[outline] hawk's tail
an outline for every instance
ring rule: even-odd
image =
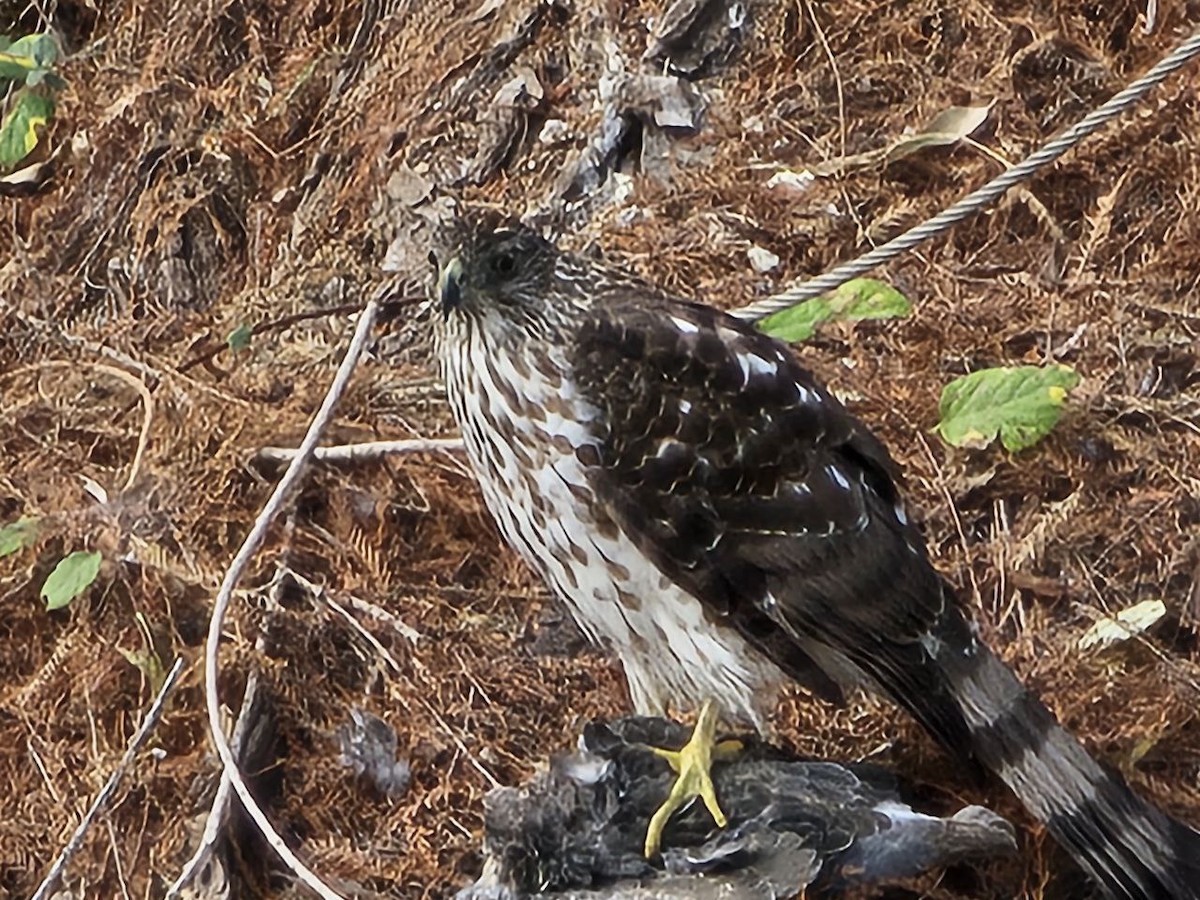
[[[1200,900],[1200,834],[1138,797],[1118,774],[1104,770],[1058,722],[1050,711],[1026,689],[1005,664],[972,635],[969,624],[956,611],[944,617],[927,649],[931,650],[968,733],[971,755],[1008,785],[1028,809],[1112,897],[1124,900]],[[944,711],[912,709],[922,721],[944,717]],[[906,705],[923,706],[921,698],[911,698]]]

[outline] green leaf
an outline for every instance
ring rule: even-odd
[[[137,610],[135,620],[145,646],[144,650],[127,650],[121,647],[117,648],[125,659],[140,670],[146,678],[153,693],[157,694],[165,680],[166,670],[155,648],[154,632],[144,614]]]
[[[231,350],[235,352],[249,348],[253,334],[253,330],[249,325],[242,324],[233,330],[227,337],[227,343]]]
[[[912,312],[911,302],[893,287],[876,279],[860,278],[845,282],[832,293],[808,300],[766,318],[759,325],[760,329],[770,335],[788,342],[809,340],[821,324],[830,320],[854,321],[906,317]]]
[[[53,66],[58,57],[58,45],[50,34],[43,33],[24,36],[0,49],[0,78],[5,78],[24,83],[31,72],[44,72]]]
[[[44,71],[39,70],[37,74],[40,76],[41,82],[49,89],[56,91],[60,91],[66,88],[67,84],[65,80],[55,73],[50,71]],[[35,73],[31,73],[30,77],[27,80],[27,85],[32,85],[31,79]]]
[[[6,556],[33,545],[37,539],[38,527],[38,519],[31,517],[23,517],[16,521],[0,528],[0,558]]]
[[[952,145],[968,137],[982,126],[989,116],[992,105],[981,107],[951,107],[938,114],[919,133],[901,138],[887,150],[887,158],[889,162],[901,159],[926,148]]]
[[[832,313],[828,300],[823,296],[805,301],[798,305],[774,314],[761,321],[758,326],[764,333],[789,343],[803,341],[812,337],[819,325],[831,317]]]
[[[979,448],[989,445],[998,435],[1005,449],[1014,452],[1031,447],[1047,435],[1058,421],[1068,392],[1079,383],[1079,375],[1067,365],[1047,367],[1026,366],[985,369],[955,380],[944,388],[939,406],[940,420],[935,429],[943,439],[954,446]]]
[[[45,126],[53,114],[54,102],[51,98],[40,93],[24,89],[17,93],[16,101],[0,126],[0,168],[11,168],[27,156],[36,146],[39,139],[38,128]]]
[[[41,589],[41,596],[46,602],[48,610],[55,610],[66,606],[90,586],[98,575],[102,560],[101,554],[93,551],[75,551],[62,559],[47,578]]]
[[[911,314],[912,308],[910,301],[900,292],[886,283],[875,279],[859,278],[845,282],[835,290],[832,302],[835,314],[850,321],[906,317]]]
[[[58,45],[54,37],[49,33],[36,33],[23,36],[10,44],[6,49],[7,54],[30,59],[37,68],[51,68],[58,59]]]
[[[138,669],[146,679],[152,692],[157,693],[165,680],[166,671],[160,658],[151,650],[128,650],[121,647],[117,647],[118,652],[132,665]]]

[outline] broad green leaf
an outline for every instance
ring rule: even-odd
[[[0,50],[0,87],[7,87],[4,81],[15,81],[19,83],[24,83],[30,73],[37,70],[36,66],[32,65],[32,61],[19,57],[14,57]]]
[[[55,610],[66,606],[90,586],[98,575],[102,560],[101,554],[93,551],[75,551],[62,559],[47,578],[41,589],[41,596],[46,602],[48,610]]]
[[[758,327],[766,333],[787,342],[803,341],[812,337],[819,325],[829,320],[855,321],[904,317],[911,313],[911,303],[903,294],[884,282],[867,278],[859,278],[845,282],[830,294],[804,301],[796,306],[772,315],[763,320]]]
[[[53,66],[58,56],[58,47],[52,35],[42,33],[24,36],[0,49],[0,77],[26,83],[29,75],[35,72],[44,72]]]
[[[793,307],[771,315],[759,323],[759,328],[767,334],[789,343],[803,341],[812,337],[819,325],[829,319],[833,315],[828,298],[821,296],[803,302]]]
[[[67,82],[57,74],[51,71],[47,71],[43,73],[39,71],[42,78],[42,82],[46,87],[55,91],[60,91],[66,88]],[[27,84],[31,83],[27,78]]]
[[[52,99],[42,94],[28,90],[22,90],[17,94],[16,101],[0,126],[0,168],[11,168],[27,156],[36,146],[39,139],[38,129],[45,126],[53,114],[54,104]]]
[[[846,282],[835,290],[832,304],[836,315],[852,321],[904,317],[911,313],[912,307],[908,299],[896,289],[882,281],[868,278],[858,278]]]
[[[227,337],[227,343],[231,350],[235,352],[249,348],[253,334],[253,328],[243,323],[233,330]]]
[[[998,435],[1005,449],[1014,452],[1031,447],[1047,435],[1058,421],[1068,392],[1079,383],[1079,375],[1069,366],[1059,365],[1048,367],[1025,366],[985,369],[955,380],[943,389],[939,408],[940,420],[935,429],[943,439],[954,446],[979,448],[989,445]]]
[[[38,33],[23,36],[12,42],[5,50],[6,54],[31,59],[37,68],[50,68],[58,60],[58,44],[52,35],[48,33]]]
[[[36,541],[38,530],[38,519],[30,517],[23,517],[17,521],[0,528],[0,558],[6,556],[33,545]]]
[[[1112,617],[1101,617],[1079,638],[1078,645],[1082,650],[1094,647],[1107,647],[1127,639],[1146,630],[1166,614],[1166,607],[1162,600],[1154,599],[1138,603],[1133,606],[1118,612]]]

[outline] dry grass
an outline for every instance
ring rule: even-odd
[[[39,197],[0,201],[9,251],[0,250],[0,523],[35,514],[44,524],[36,547],[0,561],[0,896],[27,896],[122,753],[152,689],[121,649],[197,659],[215,584],[268,491],[272,474],[249,465],[257,447],[295,442],[320,398],[348,331],[345,314],[305,316],[362,299],[379,281],[384,259],[414,294],[426,273],[426,215],[438,196],[456,194],[522,211],[538,203],[597,122],[603,34],[636,61],[658,1],[577,0],[570,11],[517,0],[477,17],[478,2],[147,2],[95,5],[67,0],[51,7],[72,56],[51,143],[63,149],[55,182]],[[806,360],[877,427],[908,469],[911,489],[942,567],[976,596],[987,636],[1092,748],[1170,810],[1200,824],[1200,608],[1200,370],[1195,365],[1200,316],[1200,101],[1194,67],[1030,186],[1040,205],[1016,196],[882,273],[916,301],[916,315],[903,322],[827,331],[803,350]],[[289,522],[277,529],[227,627],[222,696],[235,708],[250,667],[260,668],[274,723],[258,782],[273,818],[319,872],[395,896],[440,897],[472,876],[486,774],[511,783],[572,738],[581,719],[624,709],[623,680],[602,653],[583,648],[495,533],[460,462],[432,454],[313,474]],[[997,163],[969,148],[934,151],[783,197],[764,188],[773,171],[876,148],[952,104],[996,104],[982,141],[1013,161],[1151,63],[1200,19],[1196,5],[1162,3],[1155,33],[1143,35],[1134,2],[827,4],[759,2],[747,47],[727,70],[698,83],[712,104],[670,186],[638,178],[629,221],[603,207],[570,242],[592,242],[669,286],[735,307],[846,258],[937,210],[995,173]],[[214,784],[197,664],[192,666],[154,738],[164,758],[141,762],[69,870],[79,897],[159,897],[192,848]],[[928,437],[941,384],[978,366],[1053,358],[1073,364],[1085,377],[1067,420],[1044,445],[1019,456],[950,450]],[[806,751],[849,758],[872,752],[910,777],[1024,820],[1003,793],[958,779],[916,727],[869,700],[839,712],[789,696],[776,717],[782,733]],[[422,324],[402,309],[347,396],[331,441],[449,434]],[[447,188],[452,170],[474,155],[480,112],[517,63],[534,69],[548,89],[540,115],[566,120],[574,139],[558,147],[527,140],[506,169],[480,187]],[[375,798],[338,765],[334,732],[357,704],[391,721],[415,770],[411,791],[393,804]],[[1021,859],[947,889],[956,897],[1073,897],[1069,882],[1054,882],[1057,853],[1030,825]],[[1095,614],[1162,597],[1172,615],[1146,639],[1107,656],[1074,648]],[[278,566],[386,610],[421,636],[414,646],[394,623],[355,612],[397,667],[341,615],[297,592],[267,590]],[[65,611],[46,613],[37,587],[65,551],[98,548],[107,560],[97,587]],[[234,854],[235,897],[274,892],[269,859]],[[235,326],[279,321],[236,356],[219,348]],[[146,407],[137,390],[103,366],[127,370],[154,394],[147,447],[137,456]],[[0,1],[0,27],[28,32],[38,22],[33,9]],[[745,250],[757,243],[783,260],[767,277],[752,271]],[[108,491],[102,504],[84,489],[88,478]]]

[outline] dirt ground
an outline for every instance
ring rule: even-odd
[[[718,22],[684,87],[671,74],[610,97],[616,75],[668,71],[641,58],[663,0],[426,0],[165,0],[0,2],[0,32],[27,33],[51,23],[69,55],[59,69],[67,84],[44,142],[55,154],[53,179],[37,194],[0,200],[0,526],[28,515],[39,519],[37,543],[0,561],[0,897],[29,897],[124,751],[164,667],[181,655],[188,667],[153,738],[67,870],[72,897],[160,897],[195,847],[217,783],[203,703],[203,639],[216,586],[279,473],[255,452],[298,442],[348,341],[353,311],[384,283],[414,299],[425,291],[429,229],[453,197],[521,213],[559,209],[565,244],[602,251],[670,287],[734,308],[851,258],[963,196],[1144,71],[1200,22],[1200,3],[1161,0],[1152,31],[1134,0],[754,2],[736,36]],[[1200,70],[1195,65],[1001,204],[879,272],[915,302],[910,319],[827,329],[799,352],[884,438],[902,462],[939,564],[975,602],[985,635],[1094,752],[1171,812],[1200,825]],[[587,646],[496,534],[462,461],[445,452],[317,468],[240,588],[223,637],[221,692],[233,723],[252,672],[261,706],[248,769],[274,823],[315,871],[355,896],[444,897],[477,874],[482,796],[492,782],[517,783],[591,717],[626,710],[624,681],[604,652]],[[934,895],[959,898],[1078,897],[1055,848],[999,788],[974,786],[896,711],[865,698],[837,711],[795,693],[777,711],[779,734],[802,752],[888,764],[952,805],[986,802],[1022,825],[1020,859],[945,878]],[[1061,425],[1044,444],[1021,454],[950,449],[931,434],[942,384],[985,365],[1053,360],[1074,365],[1084,378]],[[338,412],[328,443],[453,434],[430,357],[428,328],[411,303],[390,314]],[[381,797],[339,762],[337,734],[358,707],[393,725],[413,780],[400,797]],[[993,106],[976,142],[839,172],[832,160],[886,147],[952,105]],[[234,827],[197,897],[289,896],[272,856]],[[1160,598],[1169,612],[1147,635],[1108,651],[1080,650],[1077,640],[1099,614]],[[66,552],[101,551],[98,581],[68,608],[48,613],[38,589]],[[633,126],[578,168],[610,102],[627,103]],[[767,186],[774,174],[827,164],[832,174],[797,192]],[[705,105],[695,133],[653,114]],[[750,265],[752,246],[779,256],[767,273]],[[254,328],[248,347],[231,351],[226,336]]]

